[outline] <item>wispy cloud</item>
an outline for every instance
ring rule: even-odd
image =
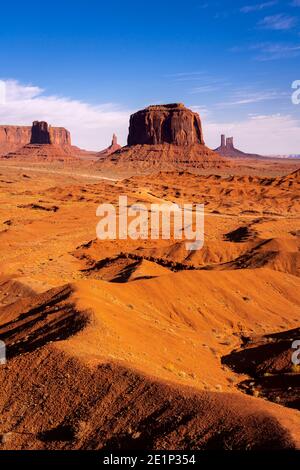
[[[216,12],[214,16],[214,18],[219,20],[219,19],[223,20],[227,18],[231,15],[231,12],[228,10],[224,10],[222,11]]]
[[[280,99],[288,95],[286,92],[280,92],[276,90],[258,91],[250,91],[247,89],[242,89],[244,90],[239,90],[235,92],[231,95],[231,99],[228,101],[220,102],[215,105],[218,107],[235,106],[246,105],[254,103]]]
[[[220,88],[220,86],[212,84],[207,84],[209,85],[202,85],[194,88],[189,92],[192,94],[203,93],[207,93],[219,90]]]
[[[254,45],[249,49],[258,50],[259,52],[255,57],[256,60],[262,61],[266,61],[292,58],[296,57],[300,55],[300,44],[295,44],[273,43],[263,43]]]
[[[294,0],[289,4],[292,6],[296,7],[300,7],[300,0]]]
[[[170,78],[173,80],[171,81],[180,82],[192,82],[204,80],[209,80],[210,78],[209,74],[205,71],[193,71],[191,72],[181,72],[170,74],[163,76],[166,78]]]
[[[166,77],[173,78],[181,78],[188,79],[192,77],[196,77],[201,76],[207,73],[208,72],[202,71],[193,71],[191,72],[179,72],[166,75]]]
[[[128,119],[132,111],[112,103],[93,105],[89,103],[65,97],[50,95],[39,86],[29,85],[24,85],[14,80],[6,80],[6,102],[0,106],[0,124],[30,125],[34,119],[45,120],[54,126],[64,126],[71,131],[73,143],[83,148],[99,150],[107,146],[111,138],[112,133],[116,132],[121,142],[125,144],[128,128]],[[191,107],[200,114],[204,122],[204,133],[207,143],[212,147],[217,147],[219,140],[219,136],[222,131],[235,136],[236,144],[243,149],[248,151],[266,154],[274,153],[297,153],[300,146],[300,122],[290,116],[275,115],[267,116],[252,116],[245,120],[221,122],[213,122],[210,118],[213,109],[200,106]],[[283,94],[273,90],[259,93],[245,89],[232,94],[230,101],[242,104],[246,101],[256,102],[283,96]]]
[[[275,114],[269,115],[249,115],[247,119],[236,121],[218,122],[214,122],[204,118],[204,135],[206,143],[212,148],[216,148],[219,144],[220,134],[223,133],[234,136],[236,147],[247,152],[251,152],[266,155],[277,154],[294,154],[299,153],[300,143],[300,120],[289,115]]]
[[[247,47],[240,46],[232,47],[229,52],[237,53],[245,51],[251,51],[256,53],[253,59],[260,61],[269,61],[273,60],[294,58],[300,55],[300,43],[298,44],[264,42],[260,43],[253,44]]]
[[[198,3],[197,8],[202,9],[207,9],[209,7],[209,3],[207,2],[203,2],[199,4]]]
[[[190,76],[174,77],[173,81],[174,80],[176,82],[199,82],[203,77],[204,76],[200,77],[200,75],[198,76]]]
[[[207,107],[206,106],[192,105],[188,107],[200,115],[202,119],[205,118],[207,118],[209,115],[209,111]]]
[[[67,128],[71,131],[73,143],[83,148],[99,150],[107,145],[111,138],[113,131],[117,133],[120,141],[125,143],[127,135],[128,122],[131,111],[122,108],[116,104],[110,103],[95,105],[66,97],[62,97],[51,95],[47,95],[43,89],[37,86],[28,85],[24,85],[15,80],[5,80],[6,97],[5,102],[0,105],[0,124],[31,125],[33,120],[44,120],[55,126],[62,126]]]
[[[258,24],[258,26],[264,29],[275,30],[288,30],[294,27],[297,23],[297,18],[286,14],[281,13],[279,14],[264,17]]]
[[[272,1],[270,1],[262,3],[251,5],[247,5],[241,8],[240,9],[241,12],[246,14],[249,13],[257,11],[260,11],[264,9],[269,8],[277,4],[279,2],[276,0]]]

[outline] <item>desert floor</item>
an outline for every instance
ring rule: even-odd
[[[143,448],[220,449],[290,448],[300,447],[300,369],[292,363],[292,342],[300,338],[299,259],[300,235],[299,171],[264,172],[260,175],[196,175],[185,172],[170,172],[116,179],[110,170],[107,179],[85,167],[74,170],[0,162],[0,338],[6,343],[8,362],[0,367],[1,386],[0,401],[0,449],[84,449]],[[148,206],[153,202],[205,203],[205,242],[202,250],[192,252],[186,251],[185,242],[176,240],[127,240],[101,241],[96,238],[97,206],[104,202],[117,203],[119,195],[127,195],[129,204],[140,201]]]

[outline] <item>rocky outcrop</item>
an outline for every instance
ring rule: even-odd
[[[116,150],[122,147],[118,144],[117,139],[117,138],[116,134],[113,134],[112,141],[110,148],[111,149],[115,151]]]
[[[66,146],[71,146],[71,136],[70,132],[66,129],[62,127],[50,127],[51,144],[52,143],[61,146],[65,147]]]
[[[30,142],[31,131],[31,127],[23,126],[18,126],[0,125],[0,155],[4,155],[9,152],[14,151]]]
[[[3,159],[10,160],[14,160],[38,163],[38,162],[45,163],[55,162],[70,163],[75,163],[79,161],[79,159],[76,154],[75,155],[71,147],[64,147],[54,144],[28,144],[12,152],[11,152],[1,157]]]
[[[224,157],[239,158],[256,158],[254,159],[268,158],[257,154],[252,154],[243,152],[238,149],[235,148],[234,143],[234,138],[232,137],[226,137],[223,133],[221,136],[221,145],[214,151],[216,152],[220,155]]]
[[[196,144],[204,144],[201,122],[198,114],[188,109],[181,103],[150,106],[130,116],[130,120],[128,140],[128,146],[139,145],[147,145],[170,144],[181,146],[186,146]]]
[[[116,172],[120,170],[130,175],[148,173],[154,171],[168,171],[181,170],[204,169],[213,169],[217,170],[230,165],[225,159],[203,145],[196,144],[188,146],[180,146],[172,144],[159,144],[157,145],[141,145],[127,146],[108,156],[100,157],[95,164],[104,169],[107,165]]]
[[[34,121],[30,130],[30,137],[26,144],[6,154],[1,158],[23,160],[35,162],[53,162],[74,163],[78,161],[78,159],[71,144],[70,134],[65,128],[53,128],[44,121]]]
[[[31,135],[30,144],[51,144],[63,146],[71,145],[71,140],[69,131],[63,128],[53,128],[49,126],[47,122],[43,121],[34,121],[31,128]]]
[[[137,174],[150,173],[154,171],[166,171],[199,169],[206,170],[212,169],[216,171],[232,164],[205,146],[200,118],[198,114],[188,109],[182,104],[153,105],[134,114],[130,118],[128,145],[109,155],[98,153],[99,159],[95,164],[100,168],[111,171],[114,175],[118,174],[127,176]]]
[[[32,134],[32,127],[28,126],[20,126],[0,125],[0,156],[10,153],[10,152],[14,152],[25,145],[29,144],[31,142]],[[70,132],[64,128],[60,127],[50,127],[49,125],[49,130],[51,142],[54,144],[65,148],[71,146],[71,139]]]
[[[42,122],[36,121],[34,121],[32,126],[31,133],[31,137],[30,144],[49,144],[53,143],[51,140],[49,128],[47,122],[41,121]]]
[[[96,157],[101,157],[110,155],[120,149],[121,149],[121,145],[118,144],[116,134],[113,134],[111,145],[105,149],[97,153]]]

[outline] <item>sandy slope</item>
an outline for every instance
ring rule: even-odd
[[[294,448],[299,442],[299,417],[294,412],[266,402],[240,395],[203,392],[197,393],[192,389],[179,388],[155,381],[133,371],[111,363],[100,365],[92,370],[85,367],[81,362],[50,347],[46,347],[39,351],[11,360],[8,370],[0,370],[3,386],[0,400],[1,412],[2,449],[103,449],[107,450],[126,449],[266,449]]]
[[[53,289],[47,293],[21,300],[2,309],[0,335],[6,341],[11,359],[6,367],[2,368],[3,429],[10,432],[5,448],[24,446],[28,448],[101,448],[160,447],[203,448],[276,448],[296,445],[299,439],[299,411],[284,411],[280,406],[269,404],[259,399],[247,398],[236,392],[233,386],[232,372],[218,366],[222,354],[238,342],[238,336],[250,332],[255,323],[258,331],[280,324],[291,325],[296,323],[292,316],[282,312],[294,310],[297,315],[300,307],[291,278],[286,281],[280,273],[265,272],[266,305],[269,294],[275,297],[276,309],[258,308],[256,299],[251,299],[252,307],[242,297],[237,277],[222,273],[210,273],[209,279],[201,273],[182,273],[162,277],[163,283],[155,279],[122,285],[108,284],[103,281],[83,282],[73,286]],[[219,286],[212,296],[210,285],[215,276]],[[251,273],[247,271],[248,281],[252,283],[252,292],[258,292]],[[285,299],[279,292],[288,289],[290,300]],[[181,385],[190,385],[194,388],[186,391]],[[119,421],[120,406],[124,410]],[[17,422],[14,410],[18,406]],[[133,400],[135,409],[128,405]],[[174,295],[175,286],[180,294]],[[167,386],[166,381],[177,385]],[[15,404],[8,407],[8,400]],[[100,428],[102,439],[97,436]],[[234,429],[229,436],[228,428]]]
[[[299,443],[299,412],[267,401],[275,401],[276,395],[245,396],[241,391],[240,383],[252,380],[248,367],[238,372],[224,363],[224,358],[243,348],[245,338],[285,332],[299,327],[299,173],[277,178],[198,177],[181,173],[162,174],[146,179],[142,177],[116,182],[103,181],[92,184],[84,176],[34,171],[1,167],[0,192],[0,337],[7,343],[9,360],[0,370],[2,389],[0,396],[2,448],[174,448],[241,448],[292,447]],[[149,204],[154,201],[206,201],[205,242],[204,249],[194,253],[186,252],[184,242],[175,240],[100,241],[95,239],[96,209],[100,202],[117,202],[119,194],[125,193],[130,203],[138,201]],[[295,370],[293,379],[300,375]]]

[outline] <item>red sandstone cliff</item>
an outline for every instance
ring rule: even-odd
[[[102,169],[108,169],[115,173],[136,174],[153,171],[187,170],[196,168],[207,169],[216,169],[231,165],[228,161],[205,146],[203,137],[201,121],[199,115],[188,109],[182,104],[168,104],[151,106],[134,114],[130,118],[128,145],[109,155],[105,154],[98,154],[100,158],[95,164]]]
[[[183,146],[197,144],[204,144],[201,122],[198,114],[188,109],[181,103],[161,105],[150,106],[133,114],[130,118],[128,141],[128,146],[137,145],[144,145],[171,144]]]
[[[17,150],[25,145],[30,143],[31,139],[31,126],[22,126],[0,125],[0,156]],[[64,147],[71,146],[71,139],[70,132],[64,128],[60,127],[50,127],[51,140],[53,144]]]
[[[0,155],[4,155],[9,152],[14,151],[26,144],[29,143],[31,134],[31,127],[23,126],[10,126],[0,125]]]
[[[53,128],[44,121],[34,121],[31,128],[29,128],[29,133],[26,134],[27,129],[21,134],[24,139],[26,138],[27,143],[23,146],[19,146],[20,140],[16,149],[5,154],[2,158],[25,161],[36,162],[53,162],[74,163],[79,161],[71,145],[70,133],[65,128]],[[8,132],[12,129],[8,129],[6,136],[10,137],[13,142],[14,132]]]

